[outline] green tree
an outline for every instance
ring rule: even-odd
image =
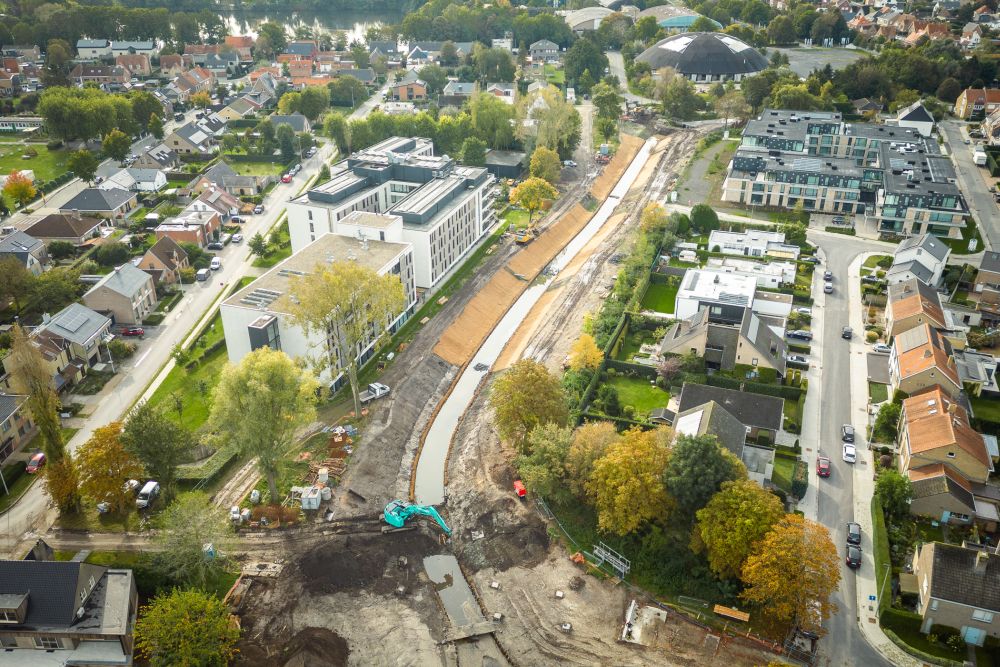
[[[225,440],[239,448],[245,455],[257,458],[259,468],[267,480],[271,504],[278,504],[281,498],[277,484],[278,465],[292,444],[296,431],[315,419],[315,394],[318,384],[309,372],[299,367],[283,352],[262,347],[245,356],[238,365],[227,365],[222,372],[214,397],[211,422]]]
[[[894,469],[888,469],[880,472],[875,484],[875,493],[880,499],[883,511],[892,524],[909,514],[909,508],[912,495],[912,485],[910,479],[905,475]]]
[[[158,140],[162,140],[164,136],[164,128],[163,123],[159,116],[155,113],[150,116],[148,123],[148,129],[152,136]]]
[[[5,196],[13,200],[17,206],[24,206],[35,198],[36,194],[36,190],[31,180],[19,170],[13,170],[7,178],[2,191]]]
[[[353,76],[347,75],[335,76],[327,85],[330,104],[343,107],[352,107],[362,102],[368,98],[370,94],[364,83]]]
[[[530,153],[538,146],[543,146],[557,151],[561,159],[570,159],[580,142],[582,122],[579,113],[573,104],[567,101],[558,89],[552,86],[548,86],[532,94],[521,96],[516,107],[516,131],[525,151]]]
[[[135,629],[137,653],[146,659],[155,667],[172,667],[177,665],[211,667],[225,667],[236,654],[236,643],[240,635],[240,629],[230,622],[230,611],[224,603],[213,595],[197,590],[174,589],[168,593],[162,593],[154,598],[139,614]]]
[[[152,116],[163,112],[163,106],[150,92],[140,91],[129,94],[128,101],[131,105],[132,119],[137,126],[141,129],[147,129]]]
[[[717,114],[723,117],[727,126],[730,119],[743,120],[749,117],[750,113],[750,109],[743,94],[738,90],[732,90],[726,92],[712,104]]]
[[[376,349],[387,334],[387,325],[403,312],[407,304],[407,294],[399,277],[391,274],[380,275],[373,270],[354,262],[338,262],[321,268],[303,277],[292,279],[289,290],[294,302],[289,306],[292,319],[308,333],[324,336],[328,342],[327,348],[319,358],[311,360],[317,370],[329,372],[331,378],[346,373],[353,394],[355,413],[361,415],[357,351],[373,343]]]
[[[723,482],[745,479],[747,474],[745,465],[728,450],[721,446],[714,435],[707,434],[698,436],[678,435],[671,452],[670,463],[665,480],[669,492],[676,499],[678,508],[683,516],[693,519],[696,511],[704,507],[719,490]]]
[[[57,312],[73,301],[80,295],[79,270],[58,267],[43,273],[33,281],[31,296],[32,307],[39,312]]]
[[[80,480],[80,490],[86,495],[98,502],[107,502],[112,512],[121,512],[127,509],[131,499],[131,493],[125,485],[128,480],[141,477],[143,472],[142,464],[124,448],[121,441],[122,426],[120,422],[113,422],[95,429],[90,439],[80,447],[75,458]]]
[[[661,520],[669,514],[673,502],[663,481],[670,451],[664,444],[660,435],[654,431],[644,431],[633,429],[624,433],[621,438],[608,446],[603,457],[596,461],[587,488],[598,514],[598,523],[601,531],[622,535],[633,533],[650,521]]]
[[[158,552],[156,556],[157,564],[171,579],[187,586],[206,588],[226,570],[227,560],[225,556],[233,542],[233,528],[225,509],[213,503],[207,493],[196,491],[179,494],[161,515],[157,537]],[[212,557],[206,557],[205,546],[209,544],[216,554]]]
[[[544,146],[537,146],[532,154],[530,162],[530,175],[544,180],[551,184],[558,182],[560,176],[562,165],[559,156],[557,152]]]
[[[690,218],[692,228],[698,233],[706,235],[719,228],[719,224],[718,215],[708,204],[698,203],[691,209]]]
[[[694,32],[715,32],[719,29],[717,24],[712,20],[704,16],[698,16],[689,27],[687,31]]]
[[[205,91],[200,91],[193,94],[190,98],[190,103],[195,107],[201,109],[207,109],[211,104],[211,97],[209,93]]]
[[[0,258],[0,303],[6,307],[7,303],[13,301],[15,308],[15,314],[20,314],[22,307],[22,298],[31,293],[36,278],[25,266],[22,262],[12,255],[6,255]]]
[[[514,112],[511,106],[495,96],[483,93],[476,93],[468,104],[473,128],[477,136],[485,140],[493,149],[504,149],[509,148],[513,141],[513,130],[511,122],[514,116]]]
[[[579,93],[588,93],[589,89],[580,85],[580,78],[586,70],[591,76],[595,74],[601,75],[608,66],[608,61],[601,49],[595,42],[585,37],[576,40],[566,53],[564,59],[564,69],[567,82],[576,82]]]
[[[177,471],[180,464],[190,458],[190,453],[193,442],[190,432],[176,421],[169,419],[163,409],[152,405],[148,402],[141,402],[128,413],[121,435],[122,446],[141,462],[148,474],[160,483],[165,499],[169,501],[173,496],[176,487]]]
[[[248,246],[251,253],[259,257],[264,257],[268,252],[268,246],[267,242],[261,233],[259,232],[249,239]]]
[[[491,386],[489,401],[494,413],[494,424],[501,438],[509,443],[521,454],[530,454],[528,435],[538,426],[547,424],[564,425],[568,418],[568,409],[565,395],[559,379],[548,371],[545,366],[529,359],[522,359],[506,370]]]
[[[461,151],[462,163],[466,165],[481,167],[485,165],[486,155],[488,147],[484,141],[476,137],[468,137],[463,142]]]
[[[898,436],[898,425],[901,413],[901,404],[896,402],[890,402],[882,405],[879,410],[874,424],[873,431],[874,436],[877,441],[884,442],[895,442]]]
[[[669,68],[663,68],[658,72],[659,82],[657,89],[657,96],[661,101],[664,113],[670,117],[682,120],[689,120],[695,117],[705,104],[702,99],[697,93],[692,82]]]
[[[121,163],[129,153],[131,146],[131,141],[128,135],[118,129],[114,129],[104,136],[102,143],[102,150],[107,157]]]
[[[738,578],[746,560],[758,544],[784,515],[784,509],[778,497],[755,482],[746,479],[723,482],[720,489],[696,515],[698,535],[707,552],[709,564],[715,574],[724,578]]]
[[[473,50],[473,60],[480,80],[484,82],[512,82],[514,78],[516,67],[510,52],[497,48],[487,48],[477,43]]]
[[[612,422],[587,422],[576,429],[565,463],[568,487],[575,497],[581,500],[587,500],[587,492],[586,487],[592,475],[595,463],[605,455],[609,446],[618,441],[620,437]]]
[[[535,427],[528,436],[527,453],[519,455],[516,460],[515,465],[527,489],[531,492],[553,500],[565,500],[569,498],[564,481],[566,477],[566,461],[573,439],[573,429],[554,423],[547,423]]]
[[[529,212],[529,226],[531,226],[534,215],[543,205],[546,200],[551,200],[558,196],[556,189],[545,180],[533,176],[523,181],[510,192],[509,199],[511,203],[521,206]]]
[[[125,244],[118,241],[99,245],[93,254],[93,259],[102,266],[107,267],[117,266],[127,262],[131,255],[129,247]]]
[[[268,45],[273,51],[273,53],[280,53],[287,47],[287,36],[284,26],[274,21],[269,21],[261,24],[257,29],[258,34],[267,37]]]
[[[770,42],[776,45],[784,45],[796,43],[796,34],[795,27],[791,19],[785,15],[780,15],[771,20],[767,28],[767,36]]]
[[[617,125],[615,121],[609,118],[597,118],[595,124],[595,130],[599,136],[603,138],[605,142],[610,141],[617,131]]]
[[[343,115],[336,112],[331,112],[324,117],[323,126],[323,131],[324,135],[332,139],[340,152],[344,153],[349,152],[349,147],[347,135],[348,125]]]
[[[297,154],[295,142],[296,141],[295,132],[289,123],[279,123],[276,129],[276,137],[283,161],[288,162],[295,158]]]
[[[421,68],[418,73],[419,78],[427,84],[427,92],[431,95],[439,95],[448,82],[448,75],[446,70],[442,67],[436,64],[428,64]]]
[[[598,117],[615,120],[620,116],[623,99],[617,89],[602,81],[602,82],[594,86],[591,92],[591,101],[596,109]]]
[[[327,88],[316,86],[307,86],[302,90],[299,103],[299,111],[311,121],[315,121],[323,113],[329,108],[330,102],[330,94]]]
[[[73,256],[76,252],[76,248],[71,242],[63,241],[53,241],[48,248],[49,256],[56,260],[66,259]]]
[[[77,177],[86,182],[90,183],[94,180],[99,163],[98,159],[92,152],[85,149],[81,149],[70,154],[66,162],[67,169],[73,172]]]

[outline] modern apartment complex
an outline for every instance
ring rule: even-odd
[[[486,169],[460,166],[449,156],[434,156],[430,139],[393,137],[355,154],[331,167],[331,180],[317,185],[288,204],[288,220],[292,249],[296,253],[326,234],[332,234],[412,245],[416,286],[427,289],[433,289],[491,229],[497,223],[493,208],[495,179]],[[384,215],[355,218],[348,224],[345,219],[354,210]],[[396,219],[400,224],[389,223],[385,217]]]
[[[807,211],[874,218],[882,232],[906,235],[926,233],[960,239],[969,209],[956,183],[956,176],[950,160],[940,154],[935,139],[921,136],[919,130],[904,127],[843,122],[840,112],[807,112],[765,109],[761,116],[748,122],[724,183],[722,200],[746,205],[793,209],[800,204]]]

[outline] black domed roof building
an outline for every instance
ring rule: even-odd
[[[648,63],[654,72],[665,67],[671,67],[694,82],[737,81],[765,69],[769,64],[767,59],[750,45],[735,37],[720,33],[684,33],[669,37],[650,47],[637,57],[638,62]]]

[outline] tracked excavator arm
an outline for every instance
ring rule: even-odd
[[[443,519],[434,507],[413,504],[400,500],[394,500],[385,506],[384,516],[385,521],[390,525],[396,528],[402,528],[411,517],[417,515],[428,516],[435,520],[447,536],[452,532]]]

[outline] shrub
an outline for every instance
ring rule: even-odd
[[[63,143],[61,140],[55,139],[47,142],[46,147],[50,150],[56,150],[63,147]]]
[[[164,319],[164,314],[154,312],[149,315],[143,320],[143,324],[149,326],[154,326],[158,325],[162,323]]]
[[[792,479],[791,490],[792,494],[798,498],[802,498],[807,490],[808,480],[808,463],[799,460],[796,464]]]
[[[190,284],[195,282],[196,278],[196,270],[192,267],[185,267],[180,270],[180,276],[182,284]]]
[[[628,419],[633,419],[635,415],[635,410],[634,406],[630,405],[625,405],[622,409],[623,416]]]
[[[113,359],[120,360],[130,357],[135,353],[137,346],[133,343],[124,341],[116,338],[109,343],[108,347]]]
[[[966,643],[959,634],[949,635],[945,643],[952,650],[956,652],[960,652],[965,649]]]
[[[873,343],[878,340],[878,336],[877,332],[873,331],[867,331],[866,334],[866,341],[869,343]]]

